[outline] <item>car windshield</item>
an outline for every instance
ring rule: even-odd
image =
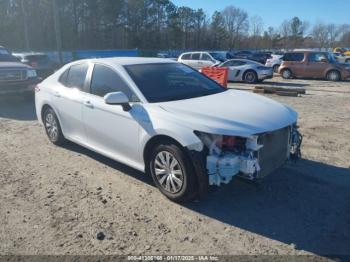
[[[185,65],[178,63],[155,63],[153,64],[142,64],[125,66],[125,68],[147,100],[151,103],[163,102],[187,99],[205,96],[223,92],[227,90],[214,81],[206,77],[197,71]]]

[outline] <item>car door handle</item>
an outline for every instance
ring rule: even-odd
[[[61,97],[61,94],[60,93],[56,91],[55,93],[54,91],[54,96],[57,97]]]
[[[93,104],[89,101],[84,101],[84,103],[83,103],[86,107],[91,108],[93,108]]]

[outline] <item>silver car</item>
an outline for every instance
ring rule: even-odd
[[[254,61],[243,59],[232,59],[218,65],[218,67],[227,67],[229,70],[228,81],[243,81],[248,83],[252,83],[261,82],[266,79],[271,79],[273,76],[273,68],[264,66],[264,65]]]

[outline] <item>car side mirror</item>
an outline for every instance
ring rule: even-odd
[[[104,98],[105,103],[109,105],[120,105],[122,106],[124,111],[130,111],[131,109],[131,107],[129,103],[129,98],[122,92],[113,92],[105,95]]]
[[[326,60],[328,59],[321,59],[320,62],[325,63],[329,62]]]

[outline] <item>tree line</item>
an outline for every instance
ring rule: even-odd
[[[56,5],[59,23],[61,30],[62,48],[66,50],[87,49],[132,49],[136,48],[145,50],[192,49],[209,49],[224,50],[248,48],[265,49],[316,48],[328,48],[338,46],[350,46],[350,24],[341,25],[318,22],[313,25],[296,17],[284,21],[279,27],[265,26],[263,19],[259,16],[250,16],[246,11],[234,6],[227,6],[209,16],[201,9],[193,9],[189,7],[175,5],[169,0],[58,0]],[[14,50],[54,50],[56,46],[53,0],[0,0],[0,44]]]

